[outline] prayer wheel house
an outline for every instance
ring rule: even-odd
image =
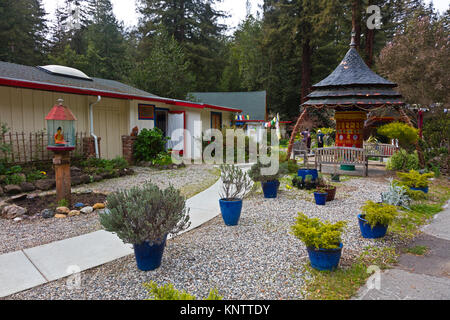
[[[379,76],[368,67],[361,57],[356,49],[355,42],[353,37],[350,49],[343,60],[335,70],[326,78],[320,82],[314,85],[312,93],[308,95],[307,100],[302,106],[308,108],[329,108],[335,110],[336,130],[336,147],[349,148],[364,148],[364,131],[367,114],[372,111],[393,107],[397,109],[404,105],[401,94],[395,91],[396,84]],[[347,170],[355,170],[354,166],[350,165],[343,165],[340,169]]]

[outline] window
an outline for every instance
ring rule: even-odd
[[[153,105],[147,105],[142,104],[138,105],[138,119],[141,120],[153,120],[154,118],[154,112],[155,106]]]

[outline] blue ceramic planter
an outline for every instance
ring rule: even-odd
[[[363,215],[359,214],[358,217],[359,224],[362,236],[367,239],[375,239],[382,238],[386,235],[388,228],[388,226],[381,225],[377,225],[372,228],[369,224],[367,220],[365,220]]]
[[[144,271],[149,271],[154,270],[160,267],[166,243],[167,235],[166,235],[163,242],[160,244],[149,245],[148,241],[138,245],[134,245],[134,249],[137,265],[139,270]]]
[[[311,175],[314,181],[318,179],[318,170],[316,169],[299,169],[298,172],[298,176],[303,178],[301,179],[304,181],[306,176],[309,175]]]
[[[277,193],[280,185],[280,183],[278,180],[274,180],[274,181],[263,182],[261,183],[265,199],[266,198],[275,198],[277,197]]]
[[[315,201],[317,205],[326,205],[326,201],[327,199],[328,193],[322,193],[314,192]]]
[[[322,271],[330,271],[334,270],[338,267],[341,256],[342,249],[344,244],[341,243],[339,248],[335,249],[325,249],[307,248],[308,253],[311,265],[315,269]]]
[[[221,199],[219,202],[223,220],[227,226],[234,226],[238,225],[238,224],[241,214],[243,203],[244,202],[240,199],[233,201],[226,201],[228,200]]]
[[[425,193],[426,195],[429,191],[429,187],[419,188],[415,188],[411,187],[410,189],[414,191],[421,191]]]

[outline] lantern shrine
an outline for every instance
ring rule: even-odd
[[[336,147],[364,148],[364,131],[368,113],[378,110],[392,107],[396,109],[404,105],[401,94],[394,90],[398,85],[378,75],[369,68],[363,60],[356,49],[354,35],[353,33],[351,47],[342,61],[336,69],[326,78],[313,86],[313,92],[307,96],[307,101],[302,105],[303,107],[328,108],[335,110],[336,130]]]
[[[53,107],[45,119],[47,120],[48,143],[47,149],[54,152],[53,162],[55,170],[56,189],[57,201],[64,199],[71,203],[71,186],[70,163],[70,152],[74,150],[76,145],[75,136],[75,121],[77,120],[69,108],[63,105],[63,100],[59,98],[58,104]]]
[[[76,118],[70,110],[69,108],[63,105],[63,100],[59,98],[58,104],[53,107],[45,119],[47,121],[48,143],[48,149],[52,151],[71,151],[75,149],[75,124]]]

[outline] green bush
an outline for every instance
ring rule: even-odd
[[[122,157],[117,157],[110,161],[115,169],[125,169],[129,167],[129,164],[127,160],[126,160]]]
[[[262,169],[265,168],[270,168],[271,164],[265,165],[263,165],[258,159],[258,162],[252,166],[248,174],[251,179],[256,182],[265,182],[277,180],[281,177],[288,172],[288,162],[284,162],[279,164],[279,168],[276,174],[270,175],[263,175],[262,173]]]
[[[27,174],[26,175],[26,181],[31,182],[32,182],[46,178],[46,175],[41,172],[43,171],[35,170],[33,171],[32,171]]]
[[[161,152],[163,153],[158,154],[154,160],[152,160],[152,164],[155,165],[164,166],[173,164],[172,158],[170,154],[166,152]]]
[[[365,205],[361,208],[363,216],[364,214],[364,219],[368,221],[369,225],[373,228],[377,225],[383,225],[385,226],[390,224],[398,214],[397,206],[392,205],[384,203],[375,203],[372,201],[367,201]]]
[[[164,190],[151,183],[147,183],[142,187],[134,187],[130,189],[112,193],[107,196],[107,210],[100,214],[100,221],[106,231],[116,233],[118,237],[127,243],[136,244],[141,244],[147,241],[151,244],[157,243],[161,243],[166,235],[171,234],[176,234],[188,228],[190,224],[188,210],[185,206],[185,200],[180,191],[173,188],[172,186]]]
[[[149,300],[174,300],[178,301],[185,300],[197,300],[196,297],[188,293],[184,290],[180,291],[176,290],[172,284],[167,284],[160,286],[152,281],[148,283],[144,283],[144,287],[148,293],[149,297],[148,301]],[[223,298],[218,294],[217,290],[211,290],[208,296],[203,300],[223,300]]]
[[[411,149],[411,146],[419,140],[418,130],[404,123],[400,122],[394,122],[381,126],[377,131],[377,133],[390,139],[398,139],[401,146],[405,148]]]
[[[134,156],[137,161],[143,161],[150,162],[157,158],[158,154],[159,154],[165,151],[165,146],[169,138],[165,137],[163,132],[158,128],[150,129],[143,129],[139,134],[134,145]]]
[[[434,177],[434,172],[421,174],[419,172],[415,170],[411,170],[409,173],[397,172],[397,176],[399,177],[400,181],[398,181],[399,184],[410,188],[425,188],[429,186],[429,179]]]
[[[395,153],[388,161],[386,167],[387,170],[396,171],[400,171],[419,170],[420,167],[417,152],[409,153],[406,150],[402,149],[400,151]]]
[[[304,213],[298,213],[298,217],[296,219],[296,224],[292,228],[292,234],[302,241],[308,248],[325,249],[334,249],[339,248],[341,241],[341,235],[346,225],[346,222],[340,221],[334,224],[327,222],[322,222],[316,218],[308,218]]]
[[[16,174],[11,174],[13,175],[8,175],[5,180],[5,183],[8,184],[14,185],[18,185],[26,181],[26,179],[22,176],[24,175]]]

